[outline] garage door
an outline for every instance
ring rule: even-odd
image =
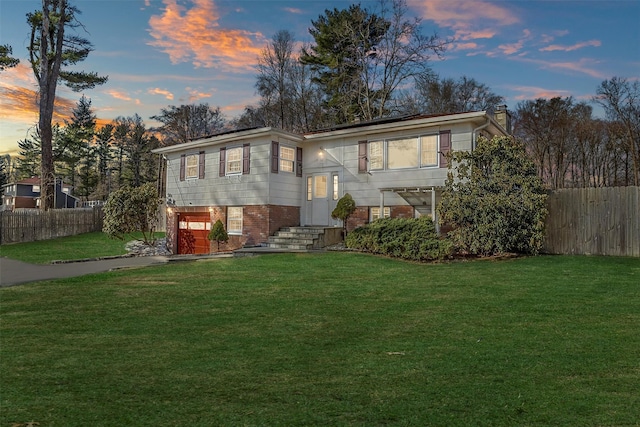
[[[209,214],[200,214],[178,213],[178,254],[208,254],[210,251],[210,243],[207,237],[211,227],[210,218]]]

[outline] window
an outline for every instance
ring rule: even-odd
[[[421,166],[437,166],[438,162],[438,152],[438,135],[430,135],[426,136],[421,136]]]
[[[373,221],[380,218],[380,208],[378,207],[371,207],[370,210],[370,220]],[[386,218],[390,217],[390,207],[384,207],[383,210],[383,214],[384,218]]]
[[[438,166],[438,152],[440,139],[438,134],[415,137],[408,137],[396,139],[374,141],[368,142],[368,166],[369,170],[388,170],[409,169],[423,167],[431,167]]]
[[[384,141],[374,141],[369,143],[369,166],[370,170],[379,170],[384,168]]]
[[[294,148],[284,146],[280,146],[280,171],[294,173],[295,152]]]
[[[339,179],[337,174],[334,174],[332,177],[333,188],[332,197],[333,200],[338,200],[339,194]]]
[[[326,198],[327,196],[327,176],[323,175],[318,175],[314,177],[314,192],[315,198]]]
[[[227,232],[230,234],[242,234],[243,212],[243,207],[227,207]]]
[[[188,154],[190,155],[182,154],[180,157],[180,181],[184,181],[186,179],[203,179],[205,170],[205,151],[201,151],[196,154]]]
[[[407,138],[405,139],[388,140],[387,145],[387,169],[395,169],[418,168],[418,138]]]
[[[198,155],[190,155],[186,156],[186,177],[187,179],[192,178],[197,178],[198,176]]]
[[[313,182],[313,180],[311,176],[307,177],[307,200],[310,201],[312,200]]]
[[[242,147],[237,147],[235,148],[231,148],[226,150],[226,175],[234,175],[242,173],[242,158],[243,154]]]

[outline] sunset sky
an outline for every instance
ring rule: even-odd
[[[256,103],[255,82],[257,57],[276,31],[287,28],[302,42],[311,42],[308,27],[328,8],[347,8],[351,1],[206,0],[71,0],[83,13],[78,17],[87,30],[78,34],[92,41],[95,49],[78,68],[109,76],[109,82],[85,93],[101,124],[121,116],[140,115],[149,127],[157,124],[149,118],[171,105],[208,103],[212,107],[219,106],[228,119],[237,116],[245,106]],[[640,0],[501,0],[407,0],[411,14],[423,19],[424,33],[456,38],[442,60],[434,60],[431,67],[442,77],[458,78],[464,75],[474,78],[505,98],[510,109],[527,99],[573,96],[577,100],[590,100],[601,81],[616,76],[638,80],[640,73]],[[38,0],[0,0],[0,43],[13,46],[13,56],[21,59],[20,66],[0,73],[0,154],[17,152],[17,141],[26,138],[37,122],[36,85],[27,57],[29,30],[25,14],[42,6]],[[82,95],[59,85],[56,120],[66,119]],[[366,0],[359,3],[375,9],[378,1]]]

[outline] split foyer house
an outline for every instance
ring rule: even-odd
[[[356,212],[348,219],[348,230],[382,217],[413,217],[430,214],[436,221],[436,206],[447,175],[446,153],[452,150],[472,150],[479,135],[507,135],[509,114],[503,106],[493,115],[484,111],[442,115],[421,115],[350,124],[304,134],[295,134],[268,127],[239,130],[193,140],[187,143],[156,149],[166,160],[167,242],[173,253],[209,253],[211,246],[206,237],[213,223],[220,218],[230,238],[225,250],[268,244],[270,238],[283,227],[312,226],[321,229],[341,230],[342,224],[330,215],[342,195],[350,193],[357,205]]]

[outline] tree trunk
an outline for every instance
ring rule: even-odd
[[[51,8],[51,0],[42,0],[43,16],[40,52],[40,62],[39,96],[40,100],[39,107],[39,125],[41,136],[41,203],[40,208],[44,211],[55,207],[55,177],[52,147],[52,120],[57,82],[61,66],[67,3],[66,0],[59,0],[59,16],[58,25],[55,31],[55,46],[50,47],[54,54],[51,59],[48,45],[51,22],[50,18]]]

